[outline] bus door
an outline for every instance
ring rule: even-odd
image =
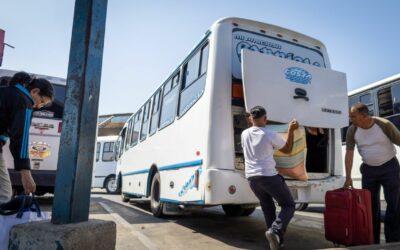
[[[291,119],[296,118],[301,126],[305,126],[307,146],[306,166],[310,178],[323,178],[332,174],[334,165],[333,159],[334,155],[330,156],[330,147],[337,148],[332,143],[334,128],[340,128],[348,125],[348,109],[346,77],[344,73],[321,68],[290,60],[284,59],[247,50],[242,50],[242,70],[245,105],[247,110],[258,105],[265,107],[267,111],[268,124],[287,124]],[[314,175],[309,173],[318,173]]]

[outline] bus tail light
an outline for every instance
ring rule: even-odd
[[[243,86],[241,82],[233,82],[232,85],[232,97],[233,99],[237,99],[239,100],[243,99],[244,96],[243,91]]]
[[[230,187],[229,185],[228,192],[233,195],[234,194],[236,193],[236,187],[233,185],[231,185]]]

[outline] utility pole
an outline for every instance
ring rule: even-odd
[[[67,85],[58,163],[53,207],[52,224],[64,224],[88,221],[92,173],[97,125],[98,107],[105,30],[107,6],[107,0],[76,0],[75,5],[67,81]]]

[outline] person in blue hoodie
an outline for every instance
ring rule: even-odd
[[[50,82],[45,79],[33,79],[27,72],[18,72],[9,80],[9,87],[0,87],[0,204],[8,202],[12,197],[12,187],[9,174],[4,162],[2,154],[2,148],[9,138],[10,142],[9,146],[14,160],[14,169],[20,172],[22,184],[26,194],[34,193],[36,189],[36,185],[32,177],[30,169],[30,164],[28,148],[29,138],[29,130],[31,122],[33,109],[38,109],[50,104],[54,98],[54,89]]]

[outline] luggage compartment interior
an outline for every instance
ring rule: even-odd
[[[308,173],[329,173],[328,163],[329,141],[329,129],[315,128],[305,127],[306,135],[307,152],[306,159],[306,169]],[[233,124],[234,132],[235,154],[235,169],[240,170],[244,170],[244,161],[243,150],[241,144],[241,135],[242,131],[249,127],[246,118],[245,111],[243,107],[237,107],[233,106]],[[274,121],[268,121],[268,124],[274,124]]]

